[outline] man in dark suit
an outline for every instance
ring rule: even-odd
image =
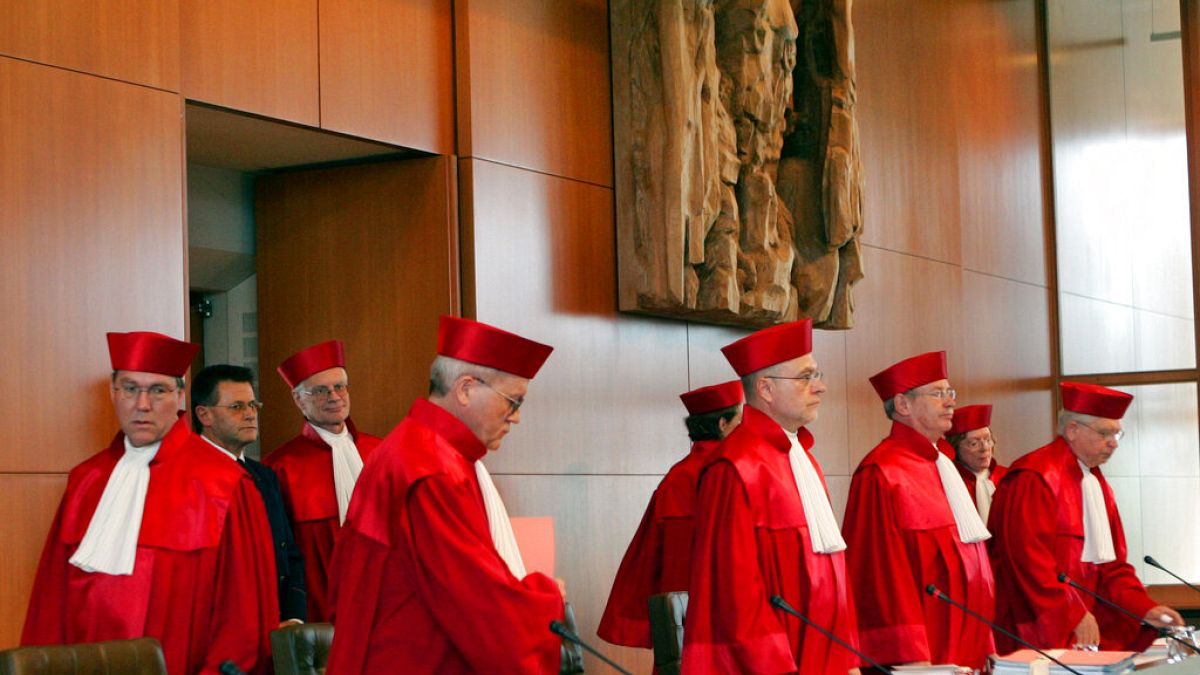
[[[253,479],[262,497],[270,525],[276,562],[281,626],[291,623],[302,623],[308,618],[303,557],[295,543],[291,526],[284,505],[277,476],[272,470],[254,459],[244,456],[244,449],[258,440],[258,412],[263,404],[255,397],[252,372],[246,368],[219,363],[203,369],[196,375],[192,388],[191,408],[193,425],[197,433],[217,450],[242,464]]]

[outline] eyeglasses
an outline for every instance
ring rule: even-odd
[[[1115,440],[1119,442],[1125,435],[1125,431],[1122,428],[1115,431],[1101,431],[1090,425],[1082,422],[1076,422],[1081,426],[1087,427],[1099,436],[1106,442],[1111,439]]]
[[[925,392],[916,392],[909,394],[905,394],[913,397],[926,396],[940,400],[945,399],[956,399],[957,393],[955,389],[951,388],[945,389],[936,389]]]
[[[242,414],[248,410],[260,411],[264,405],[263,401],[253,400],[248,402],[243,402],[239,401],[226,405],[210,405],[204,407],[225,408],[235,415]]]
[[[823,372],[819,370],[807,370],[796,376],[763,376],[767,379],[802,381],[811,384],[813,381],[823,379]]]
[[[962,447],[969,450],[976,450],[986,446],[991,447],[995,447],[995,440],[991,437],[986,438],[976,438],[965,440],[961,442]]]
[[[340,397],[344,395],[348,391],[349,383],[338,383],[331,386],[321,385],[316,386],[310,389],[300,389],[299,394],[306,395],[318,400],[324,400],[335,394]]]
[[[118,393],[121,398],[126,399],[136,399],[143,392],[147,394],[151,401],[156,402],[161,402],[165,400],[172,394],[176,392],[177,388],[159,384],[153,385],[146,387],[140,387],[135,384],[128,382],[124,382],[113,387],[114,391]]]
[[[497,390],[484,380],[475,376],[474,379],[482,384],[487,388],[507,401],[509,405],[508,415],[512,415],[516,413],[524,403],[523,399],[515,399]]]

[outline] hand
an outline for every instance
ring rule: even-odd
[[[1183,618],[1173,609],[1164,605],[1160,605],[1152,608],[1147,612],[1144,618],[1146,621],[1157,627],[1181,627],[1185,625]]]
[[[1079,647],[1089,647],[1098,645],[1100,640],[1100,633],[1098,624],[1093,614],[1089,612],[1085,614],[1083,618],[1075,628],[1073,632],[1075,639],[1074,646]]]
[[[859,668],[853,668],[848,671],[848,675],[861,675],[861,672]]]
[[[290,625],[300,625],[304,623],[304,622],[298,619],[290,619],[284,621],[279,624],[278,628],[283,628]]]
[[[555,577],[555,581],[562,596],[564,602],[566,602],[567,598],[566,583],[564,579]]]

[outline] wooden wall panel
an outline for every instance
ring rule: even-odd
[[[66,476],[59,474],[0,474],[0,541],[4,541],[5,553],[0,558],[0,606],[6,610],[0,613],[0,650],[18,645],[37,565],[51,524],[66,485]]]
[[[611,94],[609,80],[608,10],[606,0],[510,0],[503,2],[476,0],[455,3],[456,21],[459,140],[459,154],[517,166],[605,186],[612,186]]]
[[[454,111],[452,21],[450,0],[344,0],[320,3],[320,58],[321,124],[323,128],[440,154],[454,154]]]
[[[1037,55],[1036,3],[1023,0],[1010,0],[987,4],[955,3],[957,69],[953,87],[956,93],[960,208],[962,231],[962,264],[969,269],[1034,284],[1046,285],[1045,222],[1042,195],[1040,104]]]
[[[0,471],[65,471],[107,443],[116,429],[108,395],[110,366],[104,334],[108,331],[153,330],[183,338],[185,326],[184,252],[181,101],[177,95],[0,56],[0,238],[0,312],[6,319],[0,329],[0,363],[15,364],[0,382],[11,391],[20,391],[28,414],[13,416],[11,433],[23,443],[0,456]]]
[[[663,473],[690,445],[681,429],[678,394],[688,389],[686,326],[678,322],[639,319],[616,314],[612,190],[481,161],[463,160],[463,174],[473,196],[473,222],[463,227],[474,231],[473,292],[476,318],[553,345],[556,350],[534,382],[522,413],[522,424],[511,433],[502,452],[491,462],[497,471],[512,473]]]
[[[315,126],[319,126],[317,0],[180,0],[181,28],[182,92],[187,98],[279,119]]]
[[[259,179],[256,195],[259,339],[262,399],[267,403],[262,419],[262,446],[267,453],[297,432],[302,420],[282,379],[273,371],[281,361],[299,349],[326,339],[344,340],[352,390],[352,416],[363,430],[384,435],[402,418],[414,399],[427,393],[429,364],[435,352],[437,317],[458,311],[454,164],[448,157],[432,158],[280,174]]]
[[[177,92],[180,80],[179,51],[179,0],[20,0],[15,2],[5,2],[0,10],[0,54]]]

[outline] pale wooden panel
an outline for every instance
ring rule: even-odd
[[[1200,492],[1200,477],[1141,477],[1141,520],[1134,527],[1141,531],[1141,552],[1130,552],[1130,560],[1138,565],[1140,578],[1147,583],[1174,583],[1175,579],[1143,562],[1143,555],[1151,555],[1162,565],[1189,581],[1200,579],[1200,538],[1194,536],[1194,523],[1200,521],[1200,501],[1195,498]],[[1131,528],[1130,517],[1122,510],[1122,519],[1127,531]]]
[[[457,232],[455,228],[454,166],[450,158],[432,158],[280,174],[261,179],[257,187],[259,356],[262,396],[267,405],[262,416],[262,447],[268,452],[297,432],[301,418],[282,379],[273,370],[293,352],[322,340],[337,339],[345,341],[352,394],[352,416],[361,429],[379,435],[386,434],[401,418],[414,399],[427,393],[429,366],[435,351],[438,316],[457,312]]]
[[[1146,370],[1192,368],[1196,365],[1195,324],[1193,319],[1166,315],[1134,308],[1132,312],[1134,337],[1134,361],[1137,371]],[[1190,278],[1190,270],[1186,276],[1168,276],[1164,273],[1161,282],[1186,289],[1192,286],[1185,281]]]
[[[940,0],[883,0],[854,5],[858,75],[858,106],[866,184],[864,244],[957,263],[961,258],[959,188],[954,90],[950,85],[954,58],[953,15]],[[855,292],[856,301],[866,294],[859,285]],[[873,268],[867,267],[868,280]]]
[[[962,229],[962,262],[966,268],[1036,284],[1046,284],[1045,227],[1042,193],[1040,88],[1038,76],[1036,3],[1013,0],[1002,2],[954,3],[957,68],[953,85],[956,91],[960,206]]]
[[[179,0],[19,0],[4,3],[0,15],[0,54],[11,56],[178,92],[180,77],[179,52]]]
[[[476,0],[456,3],[456,40],[458,44],[459,152],[461,156],[487,159],[612,187],[611,96],[609,82],[609,48],[607,3],[603,0],[512,0],[505,2]]]
[[[187,98],[316,127],[319,123],[317,0],[180,0],[181,27],[182,92]]]
[[[997,439],[997,459],[1003,464],[1008,464],[1025,453],[1048,442],[1054,434],[1054,417],[1051,374],[1049,293],[1045,288],[964,270],[961,316],[965,360],[955,383],[959,391],[958,406],[987,402],[994,405],[991,428]]]
[[[324,128],[439,154],[454,154],[453,54],[450,0],[344,0],[320,3],[320,54],[321,124]]]
[[[516,473],[663,473],[690,445],[682,424],[678,394],[688,389],[687,328],[683,323],[618,315],[615,310],[615,293],[612,190],[482,161],[466,160],[463,164],[464,193],[472,195],[473,213],[464,213],[464,232],[473,231],[474,262],[464,274],[479,319],[555,346],[555,352],[532,385],[520,422],[493,463],[498,471]]]
[[[863,456],[888,433],[891,423],[884,415],[881,402],[870,385],[868,378],[899,360],[928,351],[947,350],[950,383],[958,388],[963,385],[966,353],[963,348],[966,331],[959,320],[962,301],[962,275],[959,267],[865,246],[864,253],[867,269],[873,271],[857,288],[856,328],[848,333],[846,339],[847,361],[845,389],[848,397],[850,467],[856,466]]]
[[[1060,330],[1062,341],[1062,371],[1064,375],[1105,372],[1127,372],[1135,369],[1134,311],[1131,307],[1067,293],[1059,293]]]
[[[557,476],[495,475],[495,481],[510,514],[514,516],[552,516],[555,521],[557,558],[556,575],[566,581],[568,599],[575,609],[580,636],[632,673],[650,673],[654,662],[650,650],[612,646],[599,639],[596,631],[622,557],[661,476]],[[587,672],[605,672],[607,666],[588,655],[585,664]],[[497,456],[493,453],[486,462],[491,466]]]
[[[737,379],[737,375],[719,349],[753,332],[747,329],[689,323],[687,328],[688,342],[688,353],[689,389],[695,388]]]
[[[6,318],[0,330],[0,362],[21,365],[8,370],[2,385],[21,394],[26,414],[13,415],[11,433],[21,440],[20,449],[0,454],[0,471],[65,471],[108,442],[116,428],[107,392],[110,366],[104,334],[108,331],[152,330],[183,338],[185,327],[184,249],[181,104],[178,95],[26,62],[0,57],[0,230],[5,244],[0,248],[0,314]]]
[[[51,524],[66,485],[66,476],[62,474],[0,474],[0,539],[4,542],[5,554],[0,557],[0,606],[6,609],[0,613],[0,649],[10,648],[18,645],[22,628],[39,559]]]
[[[1122,421],[1127,433],[1115,458],[1125,451],[1126,446],[1136,448],[1138,463],[1135,474],[1144,477],[1200,477],[1200,442],[1197,431],[1197,388],[1194,382],[1176,384],[1133,386],[1123,386],[1118,388],[1133,395],[1135,399]]]
[[[1145,565],[1142,561],[1144,554],[1144,518],[1143,501],[1145,497],[1144,491],[1146,487],[1138,477],[1123,477],[1111,475],[1106,465],[1103,469],[1107,480],[1112,488],[1125,530],[1127,549],[1127,559],[1136,569],[1139,577],[1144,578]]]

